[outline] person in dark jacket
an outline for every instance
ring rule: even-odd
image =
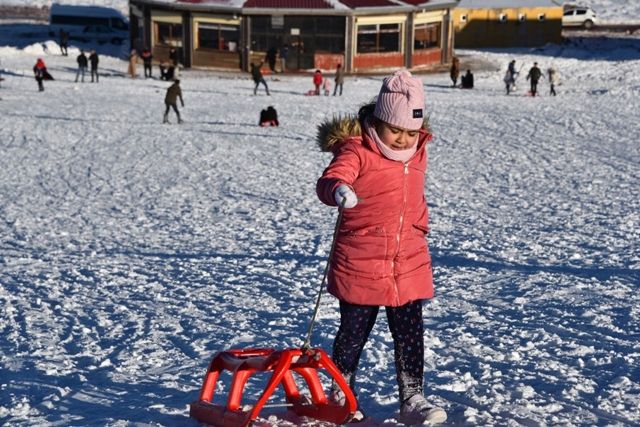
[[[151,52],[148,48],[144,48],[141,54],[141,55],[143,62],[144,70],[144,74],[145,78],[150,77],[148,78],[152,78],[152,62],[153,56]]]
[[[169,123],[168,116],[171,107],[176,113],[178,119],[178,123],[182,123],[179,111],[177,105],[177,101],[179,97],[181,104],[183,108],[184,106],[181,89],[179,85],[181,80],[176,79],[172,85],[168,89],[165,97],[165,101],[166,109],[164,115],[163,123]]]
[[[145,78],[150,77],[148,78],[153,78],[152,72],[151,69],[151,61],[153,57],[149,48],[145,47],[140,55],[142,59],[142,63],[144,66],[144,76]]]
[[[83,50],[81,50],[80,55],[78,55],[77,59],[78,67],[75,79],[75,82],[78,82],[78,79],[81,74],[81,81],[84,82],[85,73],[87,68],[88,68],[88,61],[86,56]]]
[[[256,95],[259,84],[261,83],[264,85],[267,95],[270,95],[269,89],[265,80],[262,74],[261,69],[263,62],[259,64],[251,63],[251,67],[250,71],[252,75],[253,80],[255,84],[254,91],[254,95]]]
[[[472,74],[470,70],[467,70],[465,74],[461,77],[461,88],[466,89],[472,89],[474,86],[474,77],[473,72]]]
[[[276,71],[275,67],[276,63],[277,55],[277,48],[274,46],[267,50],[265,58],[266,62],[267,62],[272,73],[275,73]]]
[[[343,87],[344,79],[344,71],[342,67],[342,64],[338,64],[337,67],[334,80],[335,84],[333,95],[334,96],[336,96],[339,88],[339,95],[342,96]]]
[[[530,90],[531,96],[536,96],[537,90],[537,85],[539,80],[542,76],[541,70],[540,70],[537,65],[537,61],[536,63],[535,61],[533,66],[529,71],[528,76],[527,74],[527,79],[530,80]]]
[[[98,83],[99,82],[98,71],[99,57],[96,51],[92,49],[90,56],[89,55],[89,60],[91,68],[91,82],[94,82],[94,76],[95,78],[95,82]]]
[[[452,63],[450,69],[450,77],[452,81],[452,87],[456,88],[460,70],[460,65],[459,58],[458,58],[454,56],[452,60]]]
[[[289,48],[288,44],[285,43],[284,45],[280,47],[279,54],[281,65],[281,71],[283,74],[286,70],[286,65],[288,56]]]
[[[67,52],[68,45],[68,41],[69,35],[65,30],[61,28],[59,32],[60,45],[61,53],[64,56],[68,56],[68,50]]]
[[[260,118],[259,125],[263,127],[275,126],[279,126],[279,122],[278,119],[277,112],[273,106],[269,106],[267,109],[263,109],[260,114]]]
[[[508,65],[508,69],[505,75],[504,80],[506,87],[506,94],[509,95],[509,93],[515,89],[515,81],[518,74],[515,68],[515,60],[511,60]]]

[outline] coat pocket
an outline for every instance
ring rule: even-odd
[[[378,278],[386,276],[390,274],[390,261],[387,260],[389,247],[389,236],[381,229],[371,229],[364,232],[341,234],[337,240],[334,256],[334,266],[337,270],[350,275],[354,275],[369,278]]]

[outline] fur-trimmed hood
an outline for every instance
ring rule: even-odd
[[[327,152],[331,152],[341,143],[350,138],[362,136],[362,129],[361,125],[368,116],[372,115],[375,108],[375,102],[362,107],[357,115],[351,114],[334,116],[320,123],[317,127],[316,141],[319,146],[321,151]],[[431,133],[429,126],[429,116],[424,118],[422,129],[429,134]]]

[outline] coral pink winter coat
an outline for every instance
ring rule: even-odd
[[[354,208],[344,210],[329,273],[328,291],[339,299],[353,304],[368,305],[399,306],[415,300],[431,298],[433,294],[433,285],[431,259],[426,240],[428,229],[428,211],[424,194],[425,176],[427,161],[426,145],[432,135],[425,129],[421,129],[416,153],[406,164],[383,157],[375,143],[366,136],[352,136],[333,144],[334,159],[317,182],[317,192],[321,202],[335,207],[334,191],[340,184],[346,184],[353,188],[360,201]]]

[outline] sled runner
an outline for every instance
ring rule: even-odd
[[[190,416],[201,422],[218,427],[245,427],[255,421],[267,401],[279,385],[283,386],[288,404],[297,415],[309,417],[338,424],[347,423],[357,411],[357,403],[354,395],[338,369],[323,350],[314,348],[277,350],[269,349],[250,349],[222,351],[216,354],[212,360],[205,376],[199,399],[190,404]],[[252,405],[241,405],[243,389],[252,374],[266,371],[273,371],[264,391],[258,400]],[[318,376],[318,369],[324,369],[346,397],[344,405],[339,405],[329,401]],[[222,405],[213,402],[216,385],[221,373],[226,370],[232,373],[232,380],[226,404]],[[294,373],[306,380],[310,396],[301,394],[294,377]]]

